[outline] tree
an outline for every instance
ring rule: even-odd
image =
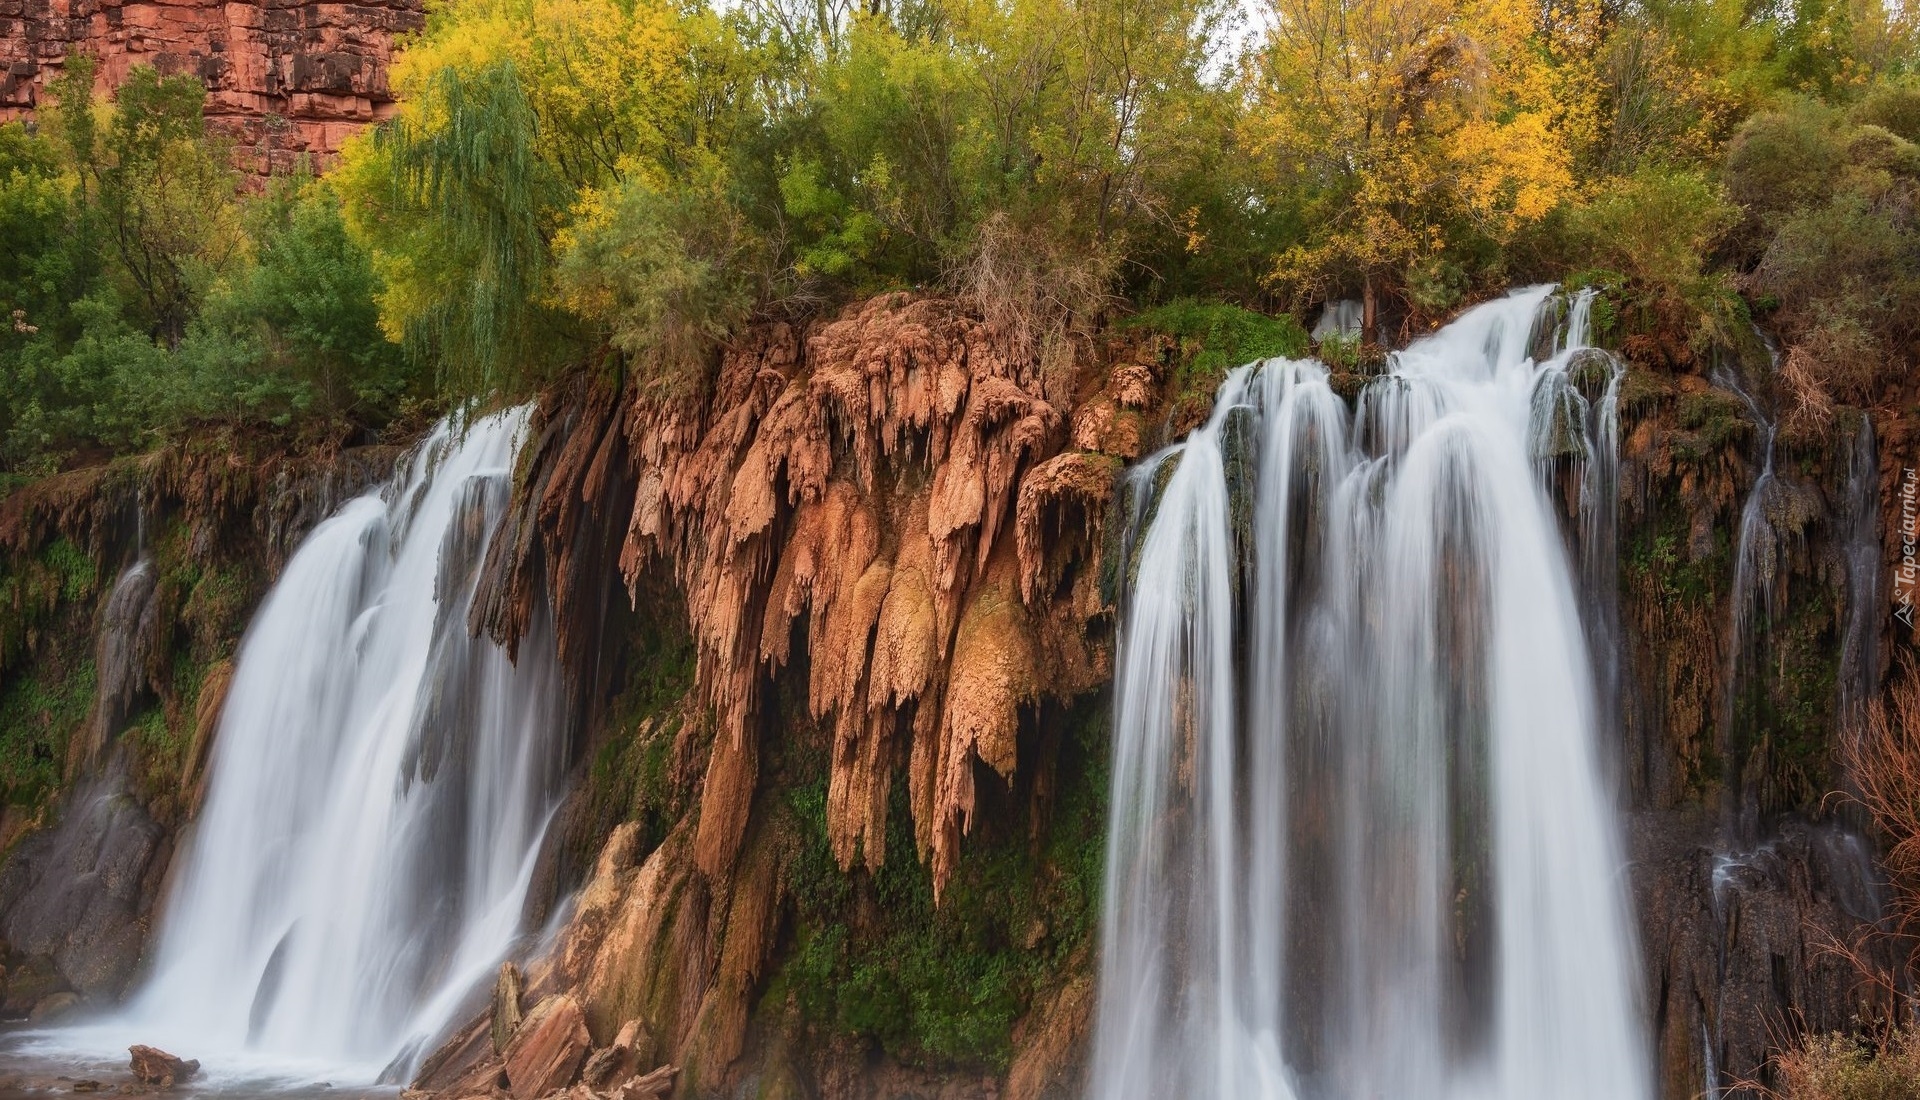
[[[1572,187],[1573,154],[1583,116],[1535,31],[1544,19],[1540,6],[1469,0],[1271,0],[1272,28],[1249,73],[1254,141],[1282,183],[1306,191],[1315,225],[1306,240],[1280,254],[1272,276],[1302,301],[1348,287],[1362,291],[1369,339],[1380,289],[1405,283],[1410,268],[1476,236],[1501,243],[1519,226],[1542,218]]]
[[[207,138],[203,116],[204,86],[187,73],[162,78],[151,66],[135,66],[118,91],[109,125],[97,139],[91,134],[75,155],[98,154],[79,161],[79,169],[95,188],[98,214],[113,244],[120,269],[145,306],[153,335],[171,348],[181,340],[204,282],[238,253],[242,242],[235,191],[237,180],[225,148]],[[75,117],[74,134],[84,131]]]

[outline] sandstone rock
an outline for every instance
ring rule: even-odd
[[[304,155],[325,161],[359,128],[392,112],[393,100],[387,73],[395,36],[423,26],[422,0],[362,0],[351,7],[320,0],[173,0],[167,3],[31,4],[0,12],[0,123],[39,107],[44,85],[57,77],[66,57],[82,52],[98,58],[97,83],[102,91],[117,87],[135,64],[151,64],[164,73],[193,73],[208,87],[206,113],[213,127],[236,140],[236,156],[252,171],[288,170]]]
[[[612,1044],[593,1053],[587,1061],[580,1075],[582,1083],[597,1089],[615,1081],[622,1081],[635,1075],[643,1064],[648,1064],[652,1055],[652,1038],[641,1019],[631,1019],[623,1026]]]
[[[671,1094],[674,1081],[679,1071],[678,1066],[661,1066],[644,1075],[633,1077],[610,1095],[610,1100],[663,1100]]]
[[[511,961],[501,965],[494,992],[491,1022],[491,1039],[495,1053],[504,1053],[522,1022],[521,1002],[523,995],[523,983],[521,973]]]
[[[591,1041],[579,1001],[568,995],[554,995],[542,1000],[524,1019],[503,1054],[505,1071],[512,1096],[517,1100],[535,1100],[572,1083],[591,1047]]]
[[[78,996],[71,992],[57,992],[42,998],[35,1004],[28,1017],[29,1021],[35,1023],[53,1020],[77,1007],[80,1002]]]
[[[184,1060],[170,1053],[145,1045],[134,1045],[129,1048],[131,1069],[135,1077],[140,1083],[164,1088],[170,1088],[191,1078],[199,1070],[199,1062],[195,1060]]]
[[[506,1087],[506,1079],[501,1061],[490,1059],[471,1070],[446,1088],[430,1095],[438,1096],[443,1100],[471,1100],[493,1097]]]
[[[587,1060],[580,1074],[582,1087],[598,1087],[614,1077],[626,1052],[615,1046],[609,1046],[594,1051]]]

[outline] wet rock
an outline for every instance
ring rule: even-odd
[[[117,757],[106,773],[70,794],[57,826],[22,839],[0,868],[0,934],[17,954],[49,963],[57,979],[50,987],[35,988],[23,1005],[14,980],[8,982],[7,1010],[21,1014],[48,993],[69,989],[89,999],[118,997],[137,967],[159,873],[165,869],[166,832],[126,793],[125,761]]]
[[[0,1015],[10,1018],[26,1017],[40,1001],[66,988],[49,959],[42,957],[30,957],[8,970],[4,987],[4,996],[0,998]]]
[[[1757,844],[1731,845],[1708,815],[1643,814],[1633,819],[1631,833],[1646,979],[1656,1031],[1661,1096],[1682,1097],[1733,1088],[1737,1082],[1760,1080],[1786,1019],[1815,1032],[1848,1028],[1855,1018],[1873,1018],[1872,989],[1832,945],[1859,943],[1880,910],[1879,886],[1865,841],[1835,824],[1783,819]]]
[[[64,991],[51,994],[40,999],[34,1006],[28,1016],[30,1022],[37,1023],[54,1020],[78,1006],[80,1002],[78,996],[71,992]]]
[[[523,995],[523,981],[520,971],[512,962],[505,962],[500,969],[494,991],[491,1021],[491,1039],[495,1053],[504,1053],[522,1022],[521,1002]]]
[[[191,1078],[198,1070],[200,1065],[197,1060],[184,1060],[170,1053],[143,1044],[129,1047],[130,1065],[134,1076],[140,1083],[161,1088],[170,1088]]]
[[[503,1055],[505,1071],[512,1096],[517,1100],[535,1100],[572,1083],[591,1047],[584,1014],[578,1001],[570,995],[553,995],[543,1000],[524,1018]]]

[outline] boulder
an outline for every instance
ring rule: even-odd
[[[131,1069],[135,1077],[140,1083],[161,1088],[170,1088],[191,1078],[199,1070],[199,1062],[195,1060],[184,1060],[170,1053],[145,1045],[134,1045],[129,1048]]]
[[[473,1100],[492,1097],[507,1086],[501,1063],[496,1060],[489,1060],[475,1067],[462,1077],[444,1089],[427,1095],[435,1095],[444,1100]]]
[[[71,992],[55,992],[40,999],[33,1007],[28,1017],[30,1023],[38,1023],[53,1020],[69,1012],[80,1003],[78,996]]]
[[[505,1052],[522,1021],[521,1003],[523,995],[523,981],[519,970],[511,961],[501,964],[494,991],[491,1022],[491,1036],[494,1052],[501,1055]]]
[[[537,1100],[556,1090],[564,1089],[572,1083],[592,1045],[582,1008],[574,997],[562,994],[547,997],[538,1003],[519,1025],[503,1054],[504,1068],[514,1100]]]
[[[624,1024],[611,1045],[593,1052],[587,1061],[580,1075],[581,1082],[595,1089],[602,1088],[613,1082],[626,1080],[639,1072],[643,1065],[649,1064],[653,1053],[651,1036],[641,1019],[633,1019]]]
[[[610,1100],[663,1100],[670,1095],[679,1070],[677,1066],[661,1066],[644,1075],[631,1078],[617,1090],[609,1094]]]

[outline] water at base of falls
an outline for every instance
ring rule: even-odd
[[[1559,338],[1542,340],[1537,327],[1555,299],[1543,286],[1479,307],[1400,353],[1348,413],[1320,363],[1275,360],[1231,373],[1207,425],[1133,472],[1117,674],[1112,798],[1092,1090],[1097,1100],[1161,1097],[1638,1100],[1651,1095],[1621,852],[1598,757],[1594,664],[1587,641],[1610,627],[1582,611],[1579,577],[1611,576],[1614,420],[1618,365],[1584,345],[1584,300]],[[1563,536],[1548,488],[1573,484],[1573,531]]]
[[[160,916],[151,974],[122,1011],[105,1022],[46,1034],[29,1049],[110,1052],[141,1042],[201,1060],[214,1082],[274,1077],[345,1082],[404,1079],[516,942],[536,852],[560,793],[566,760],[552,632],[540,614],[513,664],[498,646],[468,634],[468,609],[490,537],[508,502],[513,455],[527,418],[523,408],[482,419],[461,430],[443,422],[382,491],[352,500],[310,534],[274,585],[242,643],[212,756],[207,801],[179,859]]]

